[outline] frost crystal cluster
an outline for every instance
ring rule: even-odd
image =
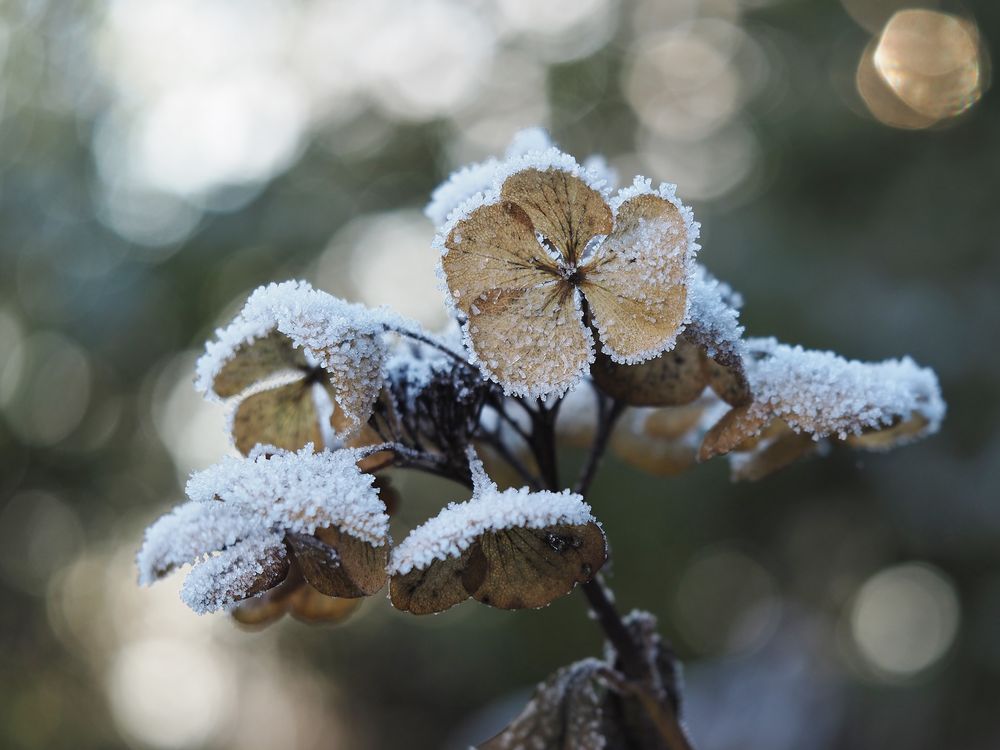
[[[698,261],[700,226],[671,185],[637,177],[620,190],[600,157],[580,164],[536,129],[517,135],[506,155],[463,168],[435,190],[426,214],[437,227],[438,277],[453,323],[443,332],[430,332],[392,311],[351,304],[296,280],[254,290],[236,319],[216,333],[197,365],[196,387],[207,397],[228,403],[233,443],[240,454],[190,478],[187,501],[151,525],[138,556],[139,578],[144,585],[190,563],[181,598],[197,613],[226,609],[242,624],[261,625],[288,615],[307,621],[341,621],[363,600],[386,587],[393,607],[416,614],[439,613],[469,598],[504,609],[539,608],[580,586],[609,643],[608,658],[581,662],[554,675],[509,728],[482,748],[690,747],[681,724],[675,665],[648,615],[619,616],[598,574],[609,555],[605,535],[587,500],[590,484],[606,451],[652,475],[672,476],[714,456],[727,455],[734,479],[755,480],[825,447],[884,450],[936,432],[945,412],[935,374],[907,358],[866,364],[764,338],[747,338],[738,316],[742,299]],[[388,525],[401,500],[390,477],[396,469],[422,470],[465,488],[438,503],[439,511],[393,544]],[[572,484],[560,477],[560,453],[585,450],[583,469]]]

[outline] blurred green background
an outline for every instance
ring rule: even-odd
[[[744,294],[747,331],[865,359],[909,355],[938,371],[950,410],[941,434],[889,455],[833,453],[752,485],[729,484],[725,461],[703,465],[677,480],[654,480],[610,459],[590,498],[614,548],[610,579],[622,609],[649,608],[686,663],[687,717],[699,749],[1000,748],[1000,436],[998,414],[1000,111],[987,86],[1000,5],[847,0],[377,0],[370,2],[234,0],[122,0],[114,2],[1,1],[0,13],[0,746],[14,748],[459,748],[490,735],[523,703],[532,685],[558,667],[602,649],[579,593],[540,611],[507,613],[468,602],[438,617],[416,618],[395,612],[380,595],[342,626],[310,627],[289,620],[257,634],[238,630],[224,615],[198,618],[177,600],[178,578],[139,590],[132,561],[144,526],[181,499],[185,477],[228,451],[223,410],[200,401],[190,384],[199,347],[258,283],[302,277],[333,293],[372,304],[387,302],[433,326],[445,321],[433,274],[432,227],[420,212],[434,186],[457,166],[501,151],[516,130],[539,123],[576,156],[603,153],[627,183],[635,173],[673,182],[703,224],[701,261]],[[964,88],[932,118],[884,97],[921,89],[920,55],[881,62],[882,99],[859,95],[858,64],[894,12],[917,4],[956,14],[975,52],[944,82]],[[462,495],[458,488],[400,475],[404,507],[395,535]]]

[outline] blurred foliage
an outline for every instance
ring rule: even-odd
[[[256,636],[237,631],[225,618],[195,619],[173,595],[136,589],[131,561],[144,525],[181,498],[184,473],[214,460],[225,445],[193,428],[219,428],[183,387],[193,375],[190,355],[256,284],[297,276],[316,280],[316,261],[331,238],[354,217],[423,206],[434,186],[458,164],[501,150],[514,129],[543,121],[568,152],[605,154],[626,178],[634,172],[696,186],[697,174],[661,172],[678,151],[696,154],[705,168],[723,170],[734,154],[723,145],[663,141],[649,134],[625,88],[639,37],[671,30],[696,15],[738,27],[764,77],[736,108],[751,141],[752,167],[718,191],[697,188],[691,202],[702,225],[702,262],[744,294],[747,331],[867,359],[907,354],[938,371],[950,410],[941,435],[890,455],[835,454],[802,463],[756,485],[731,485],[720,461],[672,481],[654,480],[609,459],[590,497],[612,545],[611,581],[621,607],[651,609],[687,665],[687,704],[700,750],[728,748],[986,748],[1000,745],[995,707],[1000,676],[1000,492],[996,333],[1000,328],[1000,214],[994,206],[1000,163],[1000,109],[990,92],[964,115],[925,131],[897,131],[868,116],[854,88],[854,70],[869,37],[837,1],[580,3],[606,9],[614,33],[587,37],[582,59],[529,36],[497,36],[495,54],[542,71],[541,102],[508,111],[494,81],[425,115],[404,116],[372,101],[302,127],[298,150],[263,176],[190,194],[159,192],[129,230],[123,228],[116,178],[99,150],[124,151],[107,119],[134,106],[97,55],[113,5],[6,0],[0,6],[0,588],[0,744],[6,747],[454,747],[486,737],[514,713],[529,687],[563,664],[600,652],[600,639],[577,594],[540,611],[511,614],[470,603],[424,620],[395,612],[378,596],[344,625],[317,629],[289,621]],[[859,654],[852,625],[859,589],[873,574],[909,560],[928,564],[958,597],[959,627],[942,658],[910,674],[881,671]],[[404,504],[396,537],[462,491],[421,477],[399,476]],[[215,672],[158,673],[149,646],[166,643],[204,650],[208,641]],[[1000,5],[970,1],[963,10],[995,52]],[[181,711],[193,685],[221,685],[203,700],[218,713],[198,721]],[[487,19],[516,2],[469,5]],[[935,601],[904,616],[936,615]],[[566,472],[583,458],[568,451]]]

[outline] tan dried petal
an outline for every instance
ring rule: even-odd
[[[747,442],[757,437],[771,422],[771,418],[760,409],[754,409],[755,404],[748,404],[740,407],[735,407],[725,414],[707,433],[702,443],[698,457],[699,461],[705,461],[715,456],[722,455],[741,447],[747,447]]]
[[[756,481],[765,477],[816,451],[819,444],[807,434],[797,433],[779,420],[774,423],[780,426],[776,434],[772,434],[762,441],[750,453],[731,455],[731,475],[734,480]]]
[[[614,230],[599,247],[594,257],[581,268],[582,281],[580,287],[588,303],[604,349],[615,358],[630,362],[641,361],[670,348],[684,320],[687,308],[687,291],[686,287],[688,239],[685,221],[679,209],[658,195],[642,194],[627,200],[617,211]]]
[[[644,363],[629,365],[615,363],[607,355],[599,354],[591,368],[592,377],[605,393],[627,404],[635,406],[680,406],[696,400],[706,386],[707,376],[702,364],[702,353],[700,348],[681,335],[672,350]]]
[[[244,600],[231,610],[232,617],[241,625],[257,628],[269,625],[288,613],[300,621],[311,623],[335,623],[344,620],[355,610],[362,600],[331,597],[323,595],[305,581],[296,564],[292,560],[288,576],[285,581],[261,595]]]
[[[595,522],[586,524],[558,525],[541,529],[515,528],[486,532],[459,556],[435,561],[425,568],[416,568],[405,574],[391,576],[390,597],[395,608],[418,614],[440,612],[470,597],[488,605],[505,609],[538,608],[569,592],[576,584],[590,580],[606,560],[606,546],[603,532]]]
[[[308,623],[336,623],[347,619],[357,608],[362,602],[361,598],[348,598],[332,597],[324,595],[308,584],[303,584],[289,600],[289,614],[297,620]]]
[[[258,444],[271,445],[295,452],[311,442],[318,450],[323,448],[323,436],[312,392],[312,386],[305,381],[299,381],[253,394],[240,402],[233,417],[233,436],[237,449],[246,456]]]
[[[541,170],[527,169],[509,176],[502,185],[501,196],[503,200],[517,204],[527,216],[533,229],[547,239],[571,268],[579,262],[589,241],[596,236],[609,234],[612,230],[612,213],[603,197],[579,178],[558,169]]]
[[[323,529],[318,529],[315,535],[297,534],[287,534],[286,538],[305,580],[324,595],[346,598],[354,598],[372,595],[385,584],[389,545],[385,544],[376,547],[349,534],[343,533],[334,527]]]
[[[702,399],[683,406],[655,409],[646,416],[642,424],[642,431],[646,436],[662,440],[677,440],[686,435],[698,425],[711,401]]]
[[[276,330],[266,336],[241,346],[219,371],[212,382],[212,389],[219,397],[226,398],[236,395],[255,384],[280,373],[291,370],[300,370],[306,367],[306,360],[302,350],[294,347],[290,339]]]
[[[615,431],[611,439],[611,450],[621,459],[631,465],[654,476],[672,477],[681,474],[696,463],[698,453],[696,447],[681,440],[658,440],[638,435],[627,429],[620,429]]]
[[[921,436],[929,425],[929,419],[918,413],[913,413],[908,419],[898,421],[891,426],[880,429],[867,431],[857,435],[849,435],[844,442],[851,448],[876,451],[884,451],[908,442]]]
[[[448,250],[442,259],[447,284],[456,305],[467,317],[466,331],[481,369],[512,391],[525,394],[540,391],[564,390],[579,377],[590,356],[591,338],[582,323],[582,318],[572,286],[559,277],[553,262],[540,246],[526,214],[514,204],[502,203],[480,208],[453,229],[445,243]]]

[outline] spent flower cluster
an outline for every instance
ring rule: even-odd
[[[699,225],[671,186],[639,177],[620,190],[600,159],[581,165],[537,130],[518,135],[504,159],[491,159],[459,171],[436,190],[426,213],[437,226],[438,275],[454,323],[436,334],[390,311],[347,303],[298,280],[255,290],[236,319],[216,333],[197,365],[197,389],[230,405],[232,439],[240,454],[190,478],[186,502],[149,527],[137,559],[141,583],[149,583],[190,562],[181,597],[195,612],[229,610],[240,623],[260,625],[288,614],[307,621],[344,619],[361,600],[387,587],[392,606],[416,614],[438,613],[470,598],[504,609],[539,608],[581,586],[610,646],[607,661],[587,660],[554,675],[519,720],[483,747],[690,747],[679,720],[676,665],[649,615],[619,616],[598,574],[609,556],[604,531],[585,498],[605,450],[654,475],[669,476],[716,456],[727,455],[734,479],[756,479],[830,445],[881,451],[937,431],[945,411],[935,374],[908,359],[863,363],[745,335],[739,320],[740,296],[697,262]],[[400,501],[387,469],[428,471],[467,489],[395,545],[388,523]],[[559,478],[559,452],[566,445],[588,451],[581,474],[571,487]]]

